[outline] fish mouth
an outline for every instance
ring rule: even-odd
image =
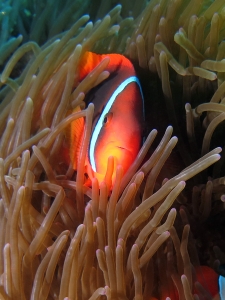
[[[112,184],[114,183],[115,179],[117,166],[119,165],[123,167],[124,172],[126,172],[129,166],[130,166],[134,159],[132,151],[130,150],[125,146],[121,143],[121,144],[113,142],[111,142],[107,144],[105,151],[102,155],[101,157],[102,161],[102,163],[99,168],[97,164],[96,172],[94,172],[89,162],[88,167],[88,174],[91,179],[96,178],[97,178],[99,182],[105,181],[104,180],[107,169],[108,160],[109,156],[114,157],[114,170],[112,176]]]
[[[117,145],[119,144],[112,143],[112,147],[113,147],[123,150],[130,152],[131,152],[128,148],[122,145]]]
[[[125,146],[124,147],[123,143],[119,143],[118,141],[111,141],[107,144],[106,148],[107,146],[107,150],[109,153],[111,149],[112,153],[114,148],[115,151],[117,149],[121,151],[126,152],[130,154],[133,152]],[[113,157],[113,154],[112,155]]]
[[[123,142],[118,140],[110,140],[112,141],[108,141],[107,146],[115,147],[118,148],[122,148],[126,149],[126,148]]]
[[[128,153],[127,154],[127,155],[131,155],[132,157],[132,151],[125,147],[121,146],[116,146],[115,148],[119,149],[120,151]]]

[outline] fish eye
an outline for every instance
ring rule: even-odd
[[[103,121],[103,125],[105,125],[109,124],[110,120],[111,122],[112,116],[114,114],[110,113],[107,113],[104,117]]]

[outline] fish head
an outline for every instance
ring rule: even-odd
[[[95,177],[100,181],[102,181],[106,173],[109,156],[114,156],[114,170],[112,178],[113,184],[115,180],[116,166],[121,165],[125,174],[134,161],[139,151],[141,145],[142,135],[143,107],[143,98],[139,81],[136,76],[130,76],[118,84],[117,84],[115,89],[110,94],[108,101],[98,114],[93,125],[93,129],[89,149],[89,160],[91,168],[89,168],[89,177]]]

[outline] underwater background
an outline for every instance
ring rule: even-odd
[[[224,163],[225,77],[225,6],[223,1],[186,0],[112,1],[13,1],[0,1],[0,194],[0,275],[0,299],[156,299],[161,300],[220,299],[218,280],[225,275],[224,265],[225,261]],[[85,105],[85,96],[105,80],[107,65],[103,61],[83,80],[79,82],[79,70],[82,57],[87,50],[101,54],[116,53],[125,55],[134,65],[143,89],[145,110],[142,127],[145,141],[134,163],[125,174],[118,168],[116,183],[111,187],[110,166],[103,182],[94,179],[90,186],[85,169],[85,160],[92,129],[93,107]],[[67,131],[73,121],[85,117],[84,133],[78,165],[76,171],[63,155],[67,139]]]

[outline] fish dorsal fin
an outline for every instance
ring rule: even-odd
[[[81,150],[82,139],[84,130],[84,119],[83,117],[77,119],[72,122],[71,121],[70,138],[70,158],[74,169],[77,170],[77,165],[79,154]],[[73,112],[77,112],[81,111],[80,105],[73,110]]]
[[[92,52],[86,51],[81,58],[79,65],[79,80],[82,81],[97,65],[101,62],[103,58],[107,56],[108,55],[103,55],[94,53]]]
[[[79,67],[79,81],[81,81],[99,64],[105,57],[109,57],[110,58],[110,62],[107,68],[110,72],[112,72],[119,66],[127,67],[128,68],[133,70],[133,66],[129,59],[122,55],[114,53],[108,54],[97,54],[93,52],[87,51],[86,51],[82,56],[80,60]]]

